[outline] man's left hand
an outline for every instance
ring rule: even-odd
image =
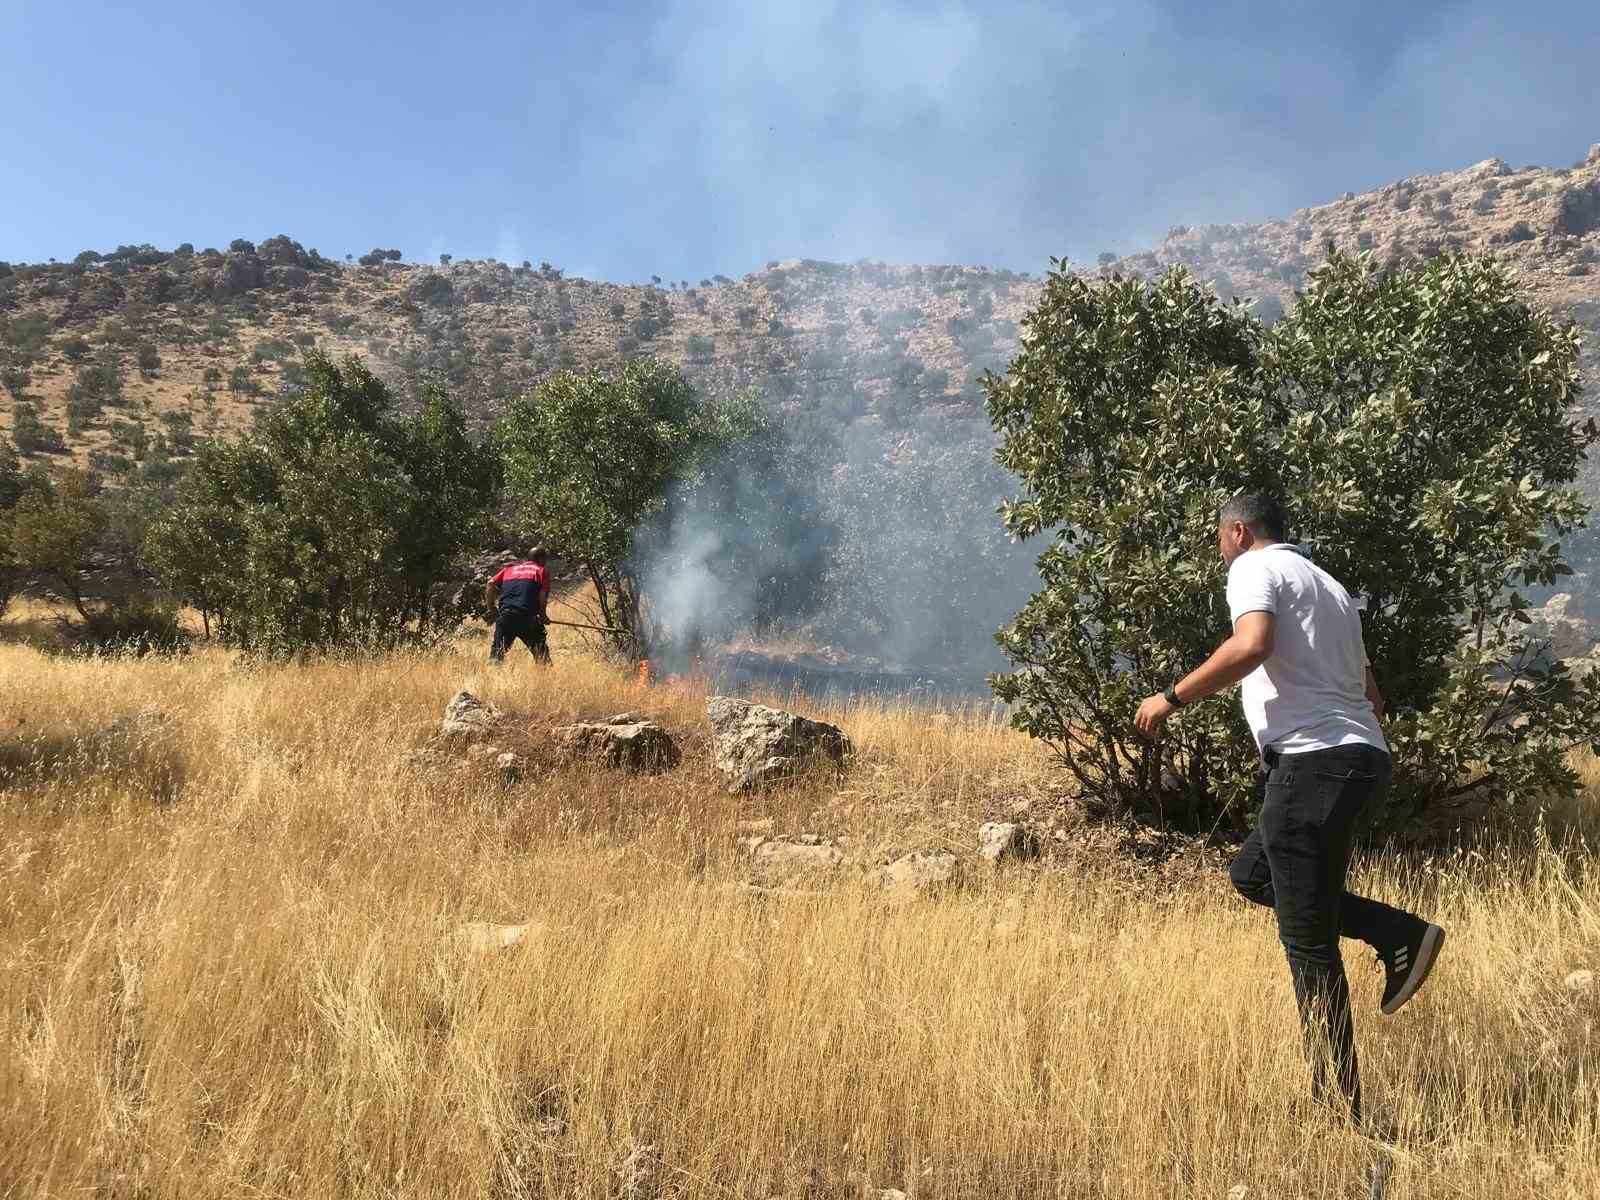
[[[1158,734],[1162,725],[1175,709],[1161,694],[1155,694],[1148,697],[1141,703],[1135,718],[1135,726],[1142,735],[1153,741]]]

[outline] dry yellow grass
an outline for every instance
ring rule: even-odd
[[[1147,890],[1136,875],[1066,861],[984,875],[947,894],[894,903],[850,872],[818,894],[762,896],[741,889],[740,821],[850,835],[860,857],[944,841],[969,856],[977,822],[1049,784],[1039,750],[985,719],[870,707],[832,714],[861,745],[861,762],[838,790],[823,779],[758,798],[727,797],[708,764],[699,693],[635,685],[564,648],[548,674],[519,657],[492,673],[474,640],[432,655],[298,668],[245,668],[217,650],[178,663],[49,659],[28,646],[0,647],[0,1194],[23,1197],[875,1197],[889,1187],[913,1196],[1206,1197],[1364,1196],[1376,1163],[1392,1197],[1594,1196],[1600,1189],[1595,993],[1563,986],[1571,970],[1600,966],[1600,881],[1583,855],[1536,842],[1363,868],[1360,886],[1434,913],[1452,933],[1445,959],[1426,991],[1396,1019],[1376,1016],[1377,975],[1352,953],[1363,1063],[1373,1108],[1399,1123],[1399,1143],[1385,1149],[1293,1103],[1305,1090],[1287,974],[1267,916],[1233,899],[1213,870]],[[463,684],[518,715],[536,764],[530,781],[504,790],[486,772],[417,770],[404,762]],[[539,749],[545,724],[643,707],[685,738],[679,770],[645,781],[558,763]],[[519,946],[475,954],[454,931],[468,920],[531,924]]]

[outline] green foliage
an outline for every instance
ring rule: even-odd
[[[555,552],[580,564],[596,587],[606,624],[627,630],[618,648],[639,649],[648,643],[644,593],[634,551],[637,532],[664,512],[673,488],[700,480],[715,456],[757,431],[762,426],[758,406],[747,397],[718,401],[699,396],[675,365],[647,358],[633,362],[615,374],[559,372],[546,379],[534,393],[512,400],[494,430],[494,441],[503,458],[506,486],[525,534],[548,543]]]
[[[146,378],[153,377],[159,370],[162,364],[162,359],[156,346],[150,343],[145,343],[139,347],[137,354],[137,366],[142,376]]]
[[[16,452],[9,443],[0,440],[0,618],[3,616],[21,581],[22,571],[12,552],[8,519],[10,511],[29,488],[29,480],[22,468]]]
[[[1475,796],[1508,805],[1577,789],[1566,755],[1573,746],[1600,743],[1600,676],[1577,682],[1524,636],[1526,602],[1517,589],[1546,585],[1569,572],[1556,543],[1587,516],[1572,482],[1595,427],[1575,423],[1577,335],[1521,303],[1507,270],[1490,260],[1447,256],[1386,273],[1365,260],[1336,255],[1312,276],[1295,310],[1270,331],[1239,305],[1226,305],[1180,270],[1151,283],[1114,277],[1094,284],[1057,269],[1050,276],[1007,377],[987,380],[991,420],[1003,439],[998,460],[1020,477],[1025,495],[1004,513],[1014,535],[1050,537],[1038,565],[1042,586],[999,640],[1019,670],[994,682],[1019,728],[1048,741],[1091,799],[1208,823],[1221,805],[1248,806],[1255,754],[1236,704],[1204,703],[1173,717],[1159,753],[1140,741],[1130,722],[1137,701],[1197,664],[1229,632],[1215,524],[1221,503],[1243,487],[1274,487],[1287,497],[1294,538],[1366,603],[1365,638],[1392,715],[1386,727],[1398,765],[1390,815],[1398,823],[1442,800]]]
[[[122,401],[123,375],[115,360],[107,360],[80,367],[67,391],[68,432],[77,432],[91,422],[98,419],[107,405],[120,405]]]
[[[55,584],[86,620],[84,575],[89,558],[105,528],[105,514],[97,498],[97,488],[88,473],[63,468],[45,486],[27,490],[4,517],[4,537],[11,559],[24,574],[43,576]]]
[[[0,382],[12,395],[16,400],[21,400],[32,381],[31,373],[25,368],[18,366],[7,366],[0,369]]]
[[[353,358],[340,366],[315,352],[306,358],[307,387],[262,414],[252,433],[237,442],[202,444],[172,506],[152,525],[145,553],[167,587],[219,621],[225,639],[250,651],[273,657],[343,649],[376,649],[436,634],[444,619],[432,596],[454,554],[475,541],[495,495],[495,463],[489,452],[471,442],[462,412],[439,390],[429,390],[415,416],[396,416],[386,387]]]
[[[257,343],[253,348],[250,356],[251,362],[257,364],[267,361],[279,362],[294,358],[297,352],[294,344],[287,340],[278,338],[269,338]]]
[[[229,388],[231,395],[252,398],[260,393],[260,385],[248,368],[242,364],[233,368],[229,375]]]
[[[60,433],[40,420],[37,406],[31,403],[16,401],[13,410],[13,440],[18,450],[25,454],[48,453],[64,453],[66,447]]]

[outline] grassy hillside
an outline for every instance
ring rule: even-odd
[[[701,689],[640,686],[585,656],[557,632],[557,666],[484,669],[482,637],[429,657],[242,671],[219,649],[169,662],[53,659],[22,645],[0,646],[0,1029],[0,1194],[36,1197],[890,1197],[1366,1196],[1371,1171],[1389,1172],[1389,1197],[1593,1196],[1600,1185],[1595,1060],[1600,994],[1572,971],[1600,968],[1600,882],[1589,856],[1520,837],[1425,859],[1366,861],[1355,885],[1433,914],[1450,928],[1450,948],[1425,992],[1396,1019],[1376,1015],[1379,976],[1364,954],[1350,953],[1370,1107],[1398,1122],[1400,1141],[1384,1149],[1305,1107],[1293,1000],[1270,918],[1231,896],[1215,859],[1187,853],[1162,868],[1097,855],[1037,748],[982,715],[867,706],[830,712],[860,747],[849,774],[750,797],[729,797],[710,765]],[[683,766],[644,780],[560,761],[545,730],[553,723],[627,708],[655,715],[683,741]],[[450,694],[466,684],[510,714],[499,741],[529,754],[529,777],[507,787],[485,766],[414,766]],[[752,891],[746,838],[790,831],[842,838],[848,860],[836,874],[773,892]],[[955,849],[964,881],[937,894],[880,892],[863,869],[904,849]],[[980,821],[1021,815],[1045,834],[1041,863],[992,871],[973,852]],[[526,926],[519,942],[499,948],[498,930],[460,933],[471,922]],[[1567,821],[1597,833],[1589,801]]]
[[[931,426],[982,414],[974,378],[1007,362],[1038,283],[1016,273],[978,268],[777,261],[745,276],[633,286],[566,277],[552,265],[467,261],[421,266],[370,254],[371,265],[331,261],[283,236],[221,249],[123,247],[104,256],[88,251],[73,263],[0,266],[0,356],[27,364],[20,402],[79,461],[124,474],[153,446],[180,456],[192,434],[224,434],[247,425],[259,404],[294,382],[302,346],[364,355],[389,379],[408,388],[427,378],[446,383],[481,421],[557,366],[603,366],[644,351],[676,359],[709,384],[759,387],[774,405],[809,413],[837,428]],[[1512,168],[1496,159],[1450,173],[1407,179],[1264,224],[1179,227],[1151,251],[1089,267],[1149,274],[1182,262],[1225,293],[1258,297],[1267,316],[1283,307],[1329,243],[1395,260],[1453,250],[1491,252],[1513,262],[1533,302],[1569,314],[1600,334],[1600,151],[1572,168]],[[95,366],[120,374],[120,392],[96,409],[93,393],[110,385]],[[17,397],[0,408],[0,430],[16,433]],[[69,394],[80,383],[80,420],[69,420]]]

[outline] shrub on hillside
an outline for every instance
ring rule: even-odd
[[[454,289],[449,279],[441,274],[429,273],[408,287],[408,296],[414,303],[442,306],[450,305],[454,298]]]
[[[40,419],[37,406],[31,403],[16,401],[13,408],[13,440],[17,449],[24,454],[48,453],[57,454],[66,452],[66,445],[59,432],[43,423]]]
[[[1179,815],[1203,828],[1230,805],[1237,816],[1250,805],[1256,753],[1236,705],[1219,701],[1184,710],[1170,721],[1159,754],[1142,742],[1130,722],[1137,702],[1199,663],[1229,631],[1215,531],[1219,506],[1239,489],[1269,487],[1286,495],[1294,538],[1366,603],[1365,640],[1392,715],[1386,725],[1397,763],[1390,815],[1402,821],[1441,801],[1527,802],[1578,790],[1567,754],[1576,745],[1600,745],[1600,673],[1578,681],[1526,636],[1526,589],[1569,574],[1558,543],[1587,517],[1572,480],[1597,430],[1576,420],[1578,335],[1522,302],[1508,270],[1491,260],[1447,256],[1385,272],[1368,261],[1337,255],[1312,274],[1294,310],[1269,331],[1242,306],[1225,305],[1181,270],[1150,283],[1130,278],[1091,283],[1061,268],[1050,275],[1007,376],[987,380],[990,416],[1002,439],[999,461],[1019,476],[1024,496],[1005,510],[1006,527],[1017,537],[1048,536],[1038,564],[1042,586],[999,640],[1018,670],[994,681],[1018,728],[1048,741],[1086,795],[1118,809]]]

